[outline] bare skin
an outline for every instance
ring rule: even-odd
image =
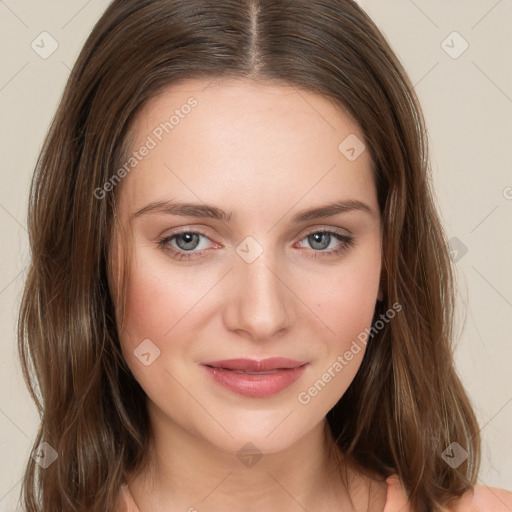
[[[359,334],[370,326],[378,295],[381,269],[381,222],[369,151],[363,151],[353,161],[337,148],[349,136],[364,141],[359,127],[346,113],[321,96],[295,88],[242,81],[189,81],[169,88],[148,103],[134,121],[133,151],[148,143],[148,136],[155,144],[120,183],[117,193],[119,230],[115,238],[110,283],[119,309],[120,272],[127,268],[125,316],[119,330],[123,353],[134,375],[146,392],[152,430],[150,466],[139,474],[128,475],[128,485],[141,511],[291,511],[383,510],[387,487],[382,480],[364,478],[342,462],[349,474],[349,494],[342,484],[334,461],[326,447],[325,415],[346,391],[362,362],[364,345],[335,373],[331,370],[339,355],[346,354]],[[259,359],[284,357],[307,362],[301,377],[279,393],[264,398],[243,396],[216,383],[202,367],[205,361],[241,358]],[[163,202],[207,204],[226,212],[224,219],[164,209]],[[345,211],[296,220],[298,213],[345,201]],[[169,134],[157,127],[192,97],[197,101],[195,108],[182,110]],[[248,443],[256,447],[257,462],[249,464],[236,454]],[[143,340],[151,340],[145,349],[151,364],[143,364],[135,352]],[[321,391],[312,394],[307,391],[319,379],[329,380]],[[322,377],[330,367],[332,378]],[[297,397],[309,396],[307,403]]]

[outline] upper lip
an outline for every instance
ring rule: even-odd
[[[300,361],[279,357],[273,357],[264,360],[246,359],[244,358],[203,362],[202,365],[218,368],[233,370],[241,370],[251,372],[260,372],[278,369],[290,369],[297,368],[306,364],[306,361]]]

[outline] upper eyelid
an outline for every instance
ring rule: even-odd
[[[306,230],[302,236],[306,236],[312,233],[323,232],[330,232],[339,234],[347,236],[352,236],[351,231],[346,228],[336,227],[314,226]],[[199,234],[211,239],[211,237],[207,234],[206,234],[202,228],[186,227],[182,228],[176,228],[179,230],[173,232],[169,234],[169,237],[185,233],[192,233]],[[301,233],[305,230],[301,229]],[[298,234],[295,236],[299,236]],[[159,237],[162,238],[163,236]]]

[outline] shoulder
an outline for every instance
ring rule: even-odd
[[[512,492],[503,489],[476,484],[471,492],[469,491],[459,498],[451,500],[441,512],[512,512]],[[383,512],[410,512],[407,507],[408,497],[403,485],[396,474],[385,479],[388,487],[386,506]]]
[[[478,484],[474,486],[473,491],[465,493],[463,496],[449,503],[446,509],[450,512],[510,512],[512,509],[512,492],[504,489]]]

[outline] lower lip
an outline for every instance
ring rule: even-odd
[[[307,365],[307,363],[297,368],[285,369],[280,369],[275,372],[271,373],[252,374],[240,373],[230,370],[218,368],[214,368],[207,366],[203,366],[212,378],[218,383],[224,387],[240,395],[257,398],[261,398],[273,396],[288,387],[302,375]]]

